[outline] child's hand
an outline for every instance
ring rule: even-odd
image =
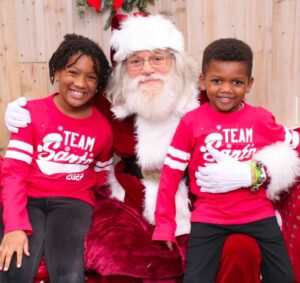
[[[22,265],[22,261],[23,253],[27,256],[29,256],[28,239],[25,232],[20,230],[16,231],[13,231],[5,234],[3,238],[2,242],[0,246],[0,270],[2,270],[6,271],[9,269],[12,257],[15,252],[16,252],[17,256],[17,260],[16,264],[19,269]]]
[[[173,243],[170,241],[165,241],[165,243],[170,251],[173,251]]]

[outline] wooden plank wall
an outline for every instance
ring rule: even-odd
[[[215,39],[225,37],[237,37],[247,42],[253,49],[255,55],[254,64],[254,70],[255,84],[247,99],[251,104],[259,104],[273,111],[278,121],[288,126],[299,125],[299,92],[297,88],[297,82],[300,78],[300,0],[156,0],[155,5],[147,8],[152,13],[160,13],[171,19],[185,35],[187,49],[200,63],[204,47]],[[0,153],[5,150],[9,135],[4,126],[4,113],[7,103],[20,96],[31,98],[42,97],[54,91],[55,87],[49,84],[47,61],[65,34],[73,32],[85,35],[98,42],[108,56],[110,32],[103,30],[107,14],[102,15],[89,8],[83,18],[79,17],[76,8],[76,0],[0,0]]]

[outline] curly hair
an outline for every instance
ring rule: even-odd
[[[205,48],[203,56],[202,67],[202,73],[205,74],[209,65],[213,60],[224,61],[237,61],[246,63],[248,76],[251,77],[252,71],[253,57],[253,53],[249,45],[242,41],[238,39],[232,38],[226,38],[222,39],[219,39],[211,43]]]
[[[84,55],[91,57],[94,66],[94,70],[98,78],[98,82],[97,91],[103,90],[105,87],[111,72],[111,68],[107,59],[103,51],[98,44],[86,37],[80,35],[74,34],[66,34],[63,41],[60,44],[49,60],[49,70],[50,80],[53,85],[55,73],[55,71],[64,69],[67,65],[68,61],[71,56],[75,54],[79,54],[78,58],[77,58],[73,64],[75,64],[80,57]]]

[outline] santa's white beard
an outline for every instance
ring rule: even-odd
[[[130,79],[127,75],[124,76],[123,81],[123,96],[125,100],[125,104],[130,113],[134,113],[142,117],[147,120],[156,121],[160,121],[166,119],[175,109],[178,98],[182,89],[180,80],[173,74],[163,75],[140,76],[134,79]],[[141,84],[139,83],[145,80],[152,80],[150,79],[158,80],[158,83]]]

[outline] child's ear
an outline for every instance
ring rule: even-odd
[[[199,86],[201,91],[205,91],[206,90],[205,83],[205,78],[203,74],[201,73],[198,80]]]
[[[60,80],[61,72],[59,71],[55,71],[54,78],[55,81],[58,82]]]
[[[254,79],[252,76],[249,80],[248,86],[246,92],[247,93],[249,93],[252,87],[254,80]]]

